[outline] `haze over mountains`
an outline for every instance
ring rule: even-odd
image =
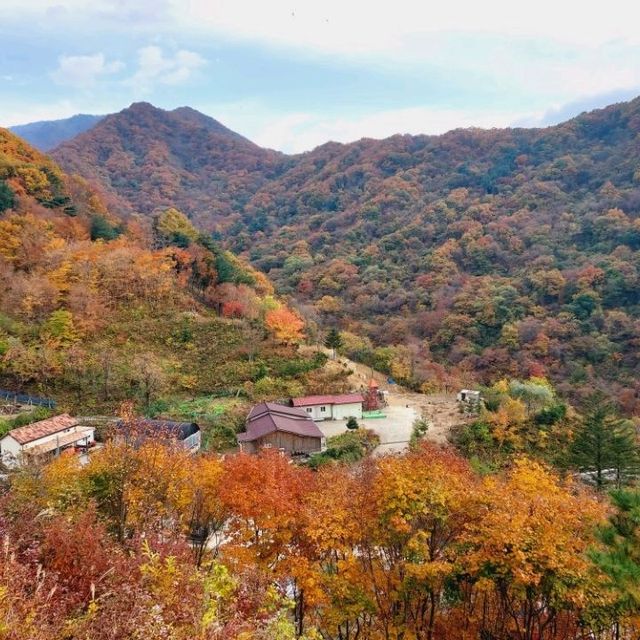
[[[209,118],[185,107],[168,113],[142,102],[104,119],[90,130],[60,145],[52,154],[65,170],[88,178],[124,213],[152,214],[172,204],[270,275],[282,292],[292,294],[312,317],[370,337],[377,343],[408,347],[406,377],[428,381],[433,371],[418,371],[422,363],[438,363],[478,376],[546,374],[560,380],[615,379],[618,387],[634,386],[639,362],[634,344],[640,340],[639,308],[640,188],[640,98],[582,115],[558,126],[543,129],[457,130],[441,136],[396,136],[383,140],[364,139],[350,144],[327,143],[305,154],[290,156],[261,148]]]
[[[104,116],[98,115],[78,114],[69,118],[58,120],[35,122],[11,127],[8,129],[41,151],[49,151],[61,143],[89,129],[101,120]]]

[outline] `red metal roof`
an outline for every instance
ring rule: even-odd
[[[294,398],[290,401],[294,407],[299,407],[319,405],[336,405],[345,404],[360,403],[364,401],[363,395],[358,393],[356,394],[329,395],[310,396],[298,398]]]
[[[238,434],[237,439],[242,442],[253,441],[276,431],[281,431],[304,437],[323,438],[323,433],[307,413],[299,409],[273,403],[261,403],[252,408],[249,414],[246,425],[246,432]]]
[[[67,414],[63,414],[14,429],[7,434],[20,444],[23,445],[41,438],[52,435],[78,425],[78,421]]]

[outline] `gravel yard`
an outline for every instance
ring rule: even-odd
[[[365,390],[372,375],[381,389],[388,392],[388,406],[384,407],[385,418],[359,420],[360,425],[373,430],[380,436],[381,443],[376,452],[380,454],[398,452],[407,448],[414,421],[419,418],[425,418],[430,426],[426,438],[440,444],[447,444],[451,428],[466,421],[465,417],[460,414],[454,394],[435,394],[427,395],[410,391],[393,384],[388,384],[386,377],[366,366],[341,356],[337,360],[330,362],[329,366],[347,368],[353,372],[350,379],[353,389]],[[346,431],[346,420],[317,422],[320,428],[328,438]]]
[[[398,390],[389,390],[389,405],[383,409],[386,418],[358,420],[361,426],[375,431],[380,437],[381,443],[376,452],[380,454],[398,452],[407,448],[414,421],[422,417],[431,424],[426,438],[438,443],[445,444],[448,440],[448,434],[453,426],[463,421],[463,417],[459,413],[455,397],[448,395],[427,395]],[[346,420],[317,422],[326,437],[342,433],[346,430]]]
[[[385,418],[359,420],[359,426],[374,430],[380,436],[381,444],[376,451],[380,453],[386,453],[400,451],[407,447],[414,421],[419,415],[413,407],[409,407],[397,405],[393,405],[384,408]],[[325,436],[330,437],[347,431],[346,426],[346,419],[336,421],[323,421],[317,423]]]

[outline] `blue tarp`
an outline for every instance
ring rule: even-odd
[[[39,406],[50,408],[56,408],[56,402],[52,399],[38,397],[22,394],[7,390],[0,389],[0,399],[7,400],[19,404],[23,404]]]

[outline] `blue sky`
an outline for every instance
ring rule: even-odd
[[[0,0],[0,126],[85,113],[115,112],[141,99],[167,109],[189,104],[260,144],[289,152],[305,151],[331,139],[345,142],[365,136],[380,138],[397,133],[440,133],[455,127],[535,126],[556,123],[585,110],[640,95],[640,8],[628,0],[608,0],[606,7],[568,0],[540,0],[536,3],[406,0],[379,3],[372,0],[261,0]]]

